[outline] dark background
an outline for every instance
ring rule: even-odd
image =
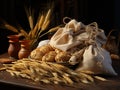
[[[99,28],[104,29],[106,34],[107,36],[107,34],[110,30],[115,29],[119,31],[120,27],[120,14],[119,9],[120,5],[119,0],[0,0],[0,18],[4,19],[5,20],[10,24],[16,26],[14,25],[20,24],[24,29],[28,30],[29,26],[28,25],[26,14],[24,8],[25,5],[31,5],[32,8],[34,8],[36,17],[37,17],[38,12],[42,10],[42,9],[47,6],[45,5],[51,1],[55,1],[55,6],[53,16],[54,14],[54,18],[52,24],[54,26],[62,23],[62,21],[63,17],[67,16],[73,18],[74,18],[78,21],[80,21],[84,23],[84,24],[88,24],[93,22],[97,22],[99,26]],[[0,28],[0,54],[1,54],[7,51],[8,45],[9,45],[8,40],[6,37],[8,35],[12,34],[12,32],[11,31]]]

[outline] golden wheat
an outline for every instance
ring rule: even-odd
[[[25,7],[26,14],[28,19],[29,24],[31,29],[33,29],[34,25],[33,20],[34,22],[34,13],[32,9],[31,8],[27,8]]]
[[[16,33],[19,33],[18,29],[17,29],[13,26],[9,24],[5,23],[4,26],[5,28],[12,31]]]
[[[2,27],[9,30],[19,34],[20,35],[24,36],[25,38],[23,39],[28,39],[32,40],[31,46],[35,44],[40,38],[49,33],[53,31],[55,31],[55,28],[54,30],[52,29],[53,30],[48,30],[49,28],[50,23],[52,18],[51,17],[54,5],[53,1],[52,3],[48,3],[50,4],[45,8],[48,8],[48,10],[42,11],[43,12],[39,14],[37,20],[33,20],[35,19],[34,16],[35,12],[34,14],[34,10],[29,7],[30,8],[25,7],[25,9],[28,21],[30,28],[30,30],[28,32],[18,25],[17,28],[13,26],[8,24],[8,23],[3,20],[3,24]],[[36,21],[35,25],[34,22],[34,21]],[[44,32],[46,33],[43,33]]]
[[[45,16],[42,14],[43,15],[39,16],[40,18],[38,22],[38,30],[40,30],[44,20]]]

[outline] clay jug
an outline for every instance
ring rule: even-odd
[[[11,59],[18,59],[18,53],[20,49],[19,38],[19,36],[17,35],[10,35],[6,37],[10,40],[9,41],[8,54]]]
[[[20,41],[21,49],[19,51],[18,55],[19,59],[26,58],[28,58],[29,54],[30,56],[31,49],[30,48],[30,44],[31,40],[20,40],[19,43]]]

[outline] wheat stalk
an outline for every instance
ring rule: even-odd
[[[39,39],[40,38],[46,35],[46,34],[54,32],[58,30],[62,25],[59,25],[55,27],[50,29],[50,30],[45,33],[41,35],[40,35]]]
[[[49,9],[45,17],[45,18],[44,22],[42,26],[43,26],[47,23],[50,18],[51,14],[51,9]],[[43,31],[43,28],[42,29]]]
[[[34,26],[34,10],[31,9],[31,7],[27,8],[26,6],[25,9],[25,10],[29,24],[30,28],[30,31],[28,32],[25,31],[22,27],[18,26],[18,28],[17,28],[13,26],[8,24],[7,22],[3,21],[3,23],[2,27],[17,33],[20,35],[24,36],[25,38],[23,39],[28,39],[32,40],[32,42],[31,46],[35,44],[37,41],[38,40],[43,36],[47,34],[56,30],[57,29],[53,29],[53,27],[51,30],[44,32],[46,33],[41,33],[48,29],[49,25],[50,25],[52,12],[53,10],[52,11],[54,4],[52,3],[49,4],[51,5],[45,8],[49,8],[48,9],[47,11],[42,11],[42,13],[38,15],[38,18],[36,23]],[[56,28],[58,28],[57,26]]]
[[[4,20],[1,19],[2,23],[1,27],[5,29],[7,29],[16,33],[19,33],[19,30],[15,27],[9,24]]]
[[[19,33],[18,29],[17,29],[13,26],[6,23],[4,26],[5,28],[14,32]]]
[[[32,39],[37,37],[37,33],[36,33],[38,30],[38,24],[37,22],[32,32],[32,36],[31,37]]]
[[[49,19],[48,22],[47,20],[45,24],[42,28],[41,31],[47,30],[46,29],[49,27],[50,21]]]
[[[33,29],[34,25],[34,14],[33,10],[30,9],[32,8],[27,9],[26,7],[25,9],[28,20],[31,30]]]
[[[40,30],[43,24],[45,16],[44,18],[44,14],[41,14],[39,17],[38,26],[39,31]]]

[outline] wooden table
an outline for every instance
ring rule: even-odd
[[[14,90],[18,89],[16,90],[120,90],[120,72],[119,68],[116,68],[118,75],[119,76],[113,77],[106,77],[107,81],[97,81],[94,83],[86,84],[80,83],[76,84],[73,86],[58,85],[42,84],[37,82],[33,82],[33,81],[27,79],[19,78],[12,77],[9,73],[4,71],[0,72],[0,90],[7,89],[7,90],[9,89]],[[7,58],[9,56],[6,54],[4,54],[0,56],[0,58]]]

